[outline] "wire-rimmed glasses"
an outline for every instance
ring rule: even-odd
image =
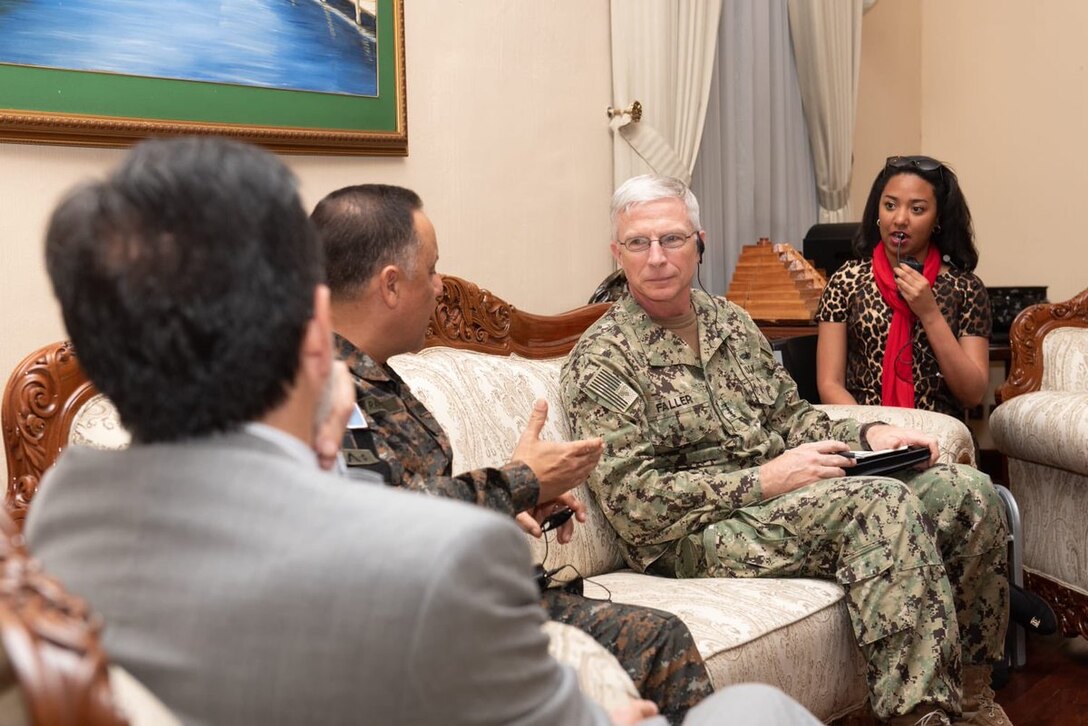
[[[617,241],[618,244],[626,248],[629,253],[640,253],[648,251],[655,240],[665,250],[675,250],[683,247],[691,237],[698,234],[698,230],[685,234],[677,232],[667,233],[657,238],[635,237],[622,241]]]

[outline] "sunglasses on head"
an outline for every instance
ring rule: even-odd
[[[939,170],[942,166],[941,162],[927,156],[917,155],[911,156],[891,156],[886,159],[886,169],[901,170],[917,170],[923,172],[931,172]]]

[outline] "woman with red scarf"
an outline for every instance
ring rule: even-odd
[[[952,169],[927,156],[891,156],[873,183],[853,246],[856,259],[849,261],[830,278],[818,306],[817,382],[821,403],[883,405],[928,409],[963,418],[964,409],[979,405],[987,391],[989,379],[988,341],[992,325],[989,297],[981,280],[972,272],[978,260],[968,206]]]

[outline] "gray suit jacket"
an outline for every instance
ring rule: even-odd
[[[70,448],[46,477],[31,509],[27,530],[29,546],[47,570],[88,601],[105,618],[105,647],[113,660],[128,669],[189,724],[605,724],[608,717],[579,693],[573,673],[550,659],[526,542],[510,519],[479,508],[384,487],[351,485],[298,463],[273,444],[244,432],[176,444],[136,445],[119,453]]]

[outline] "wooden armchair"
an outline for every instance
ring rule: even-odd
[[[1026,586],[1046,599],[1052,605],[1064,634],[1088,636],[1088,289],[1067,302],[1029,306],[1018,315],[1011,329],[1012,368],[1009,377],[996,394],[1000,403],[991,416],[990,427],[999,450],[1007,457],[1010,486],[1017,499],[1022,517],[1024,566]]]

